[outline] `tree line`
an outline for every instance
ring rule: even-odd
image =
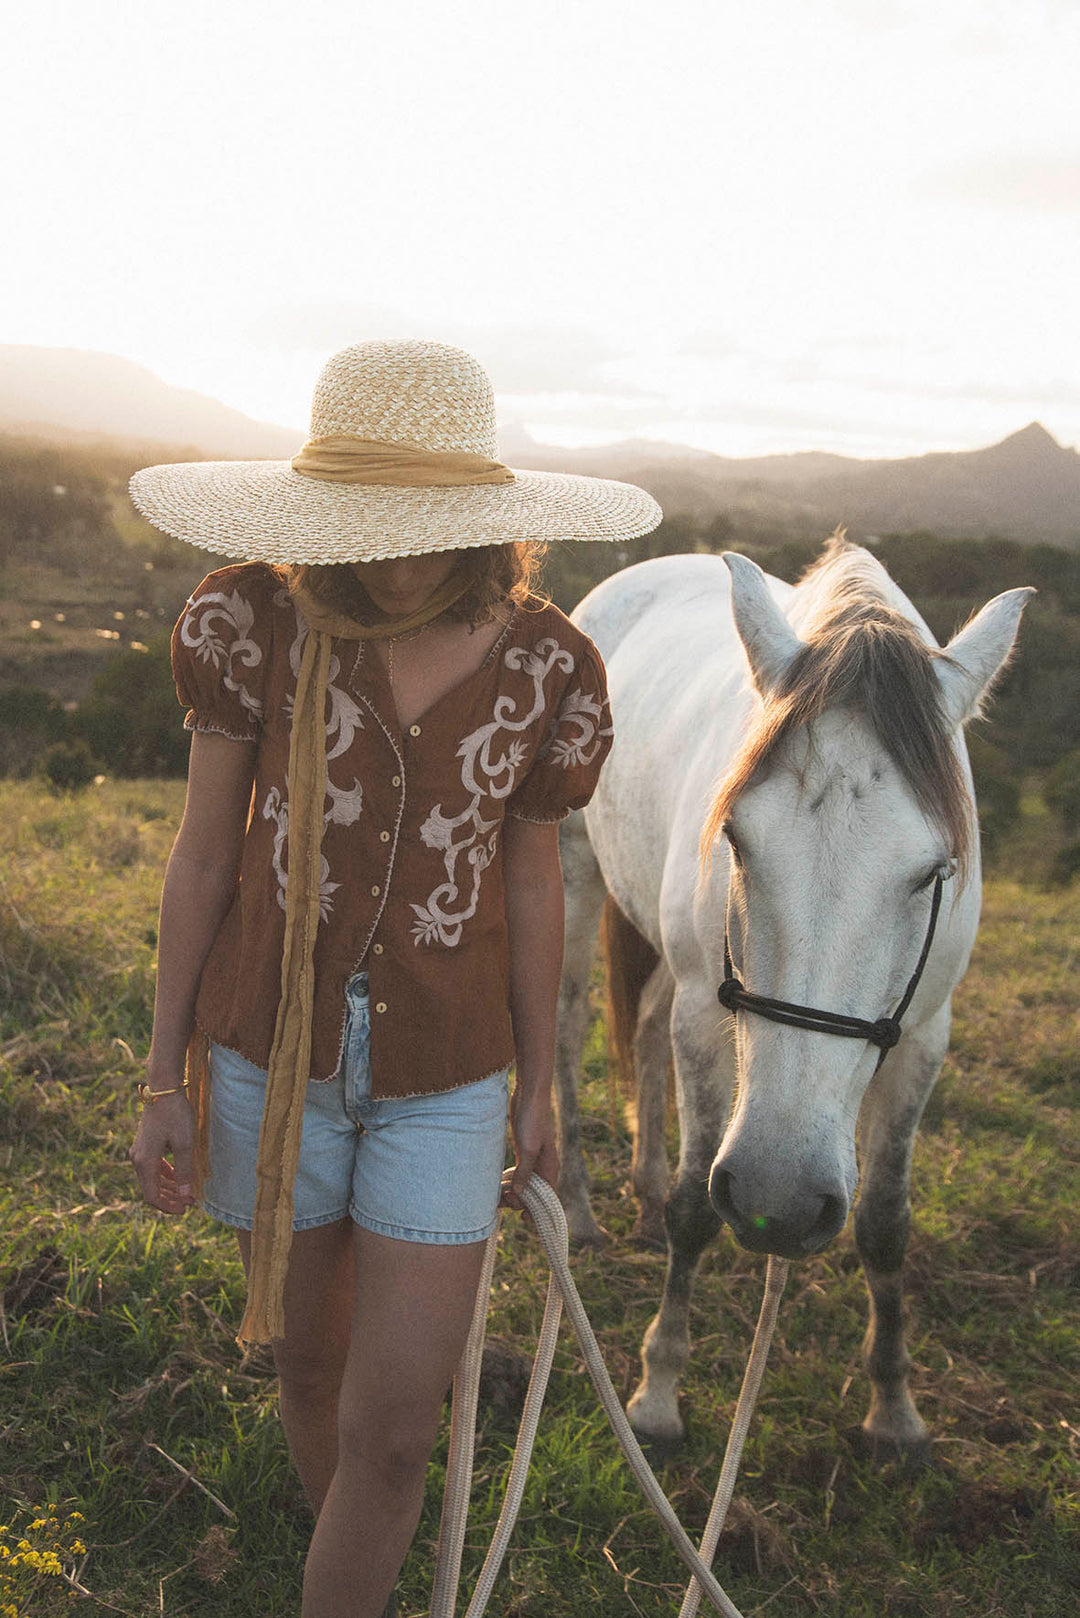
[[[1042,780],[1061,814],[1072,801],[1067,781],[1080,776],[1080,554],[1044,544],[1026,545],[1005,538],[954,539],[918,532],[883,535],[867,542],[943,643],[990,595],[1018,585],[1034,585],[1039,592],[1026,611],[1016,654],[993,701],[989,723],[968,731],[985,834],[991,841],[1019,812],[1020,783],[1033,774]],[[215,564],[215,559],[156,532],[126,506],[126,480],[139,461],[119,450],[81,450],[0,440],[0,567],[23,563],[98,576],[107,602],[109,585],[144,568],[147,559],[190,574],[190,586]],[[89,697],[72,710],[41,689],[18,680],[0,684],[0,774],[25,774],[41,768],[47,757],[64,784],[99,773],[134,775],[182,775],[188,753],[168,664],[168,635],[160,634],[143,651],[117,651],[105,656]],[[674,514],[651,534],[624,546],[580,543],[552,545],[545,562],[544,587],[566,611],[610,572],[659,555],[739,549],[775,575],[793,583],[821,550],[801,534],[742,534],[736,514],[720,513],[705,521]]]

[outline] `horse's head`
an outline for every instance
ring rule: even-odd
[[[932,646],[876,562],[851,548],[835,550],[798,595],[791,620],[781,613],[760,570],[744,558],[729,555],[735,617],[760,703],[751,732],[720,790],[706,829],[706,858],[722,836],[728,844],[727,931],[733,972],[755,997],[873,1022],[895,1011],[911,979],[927,936],[936,878],[954,879],[941,906],[941,922],[896,1052],[889,1056],[878,1083],[895,1086],[894,1109],[922,1109],[945,1046],[949,995],[967,963],[979,905],[976,831],[961,732],[1008,656],[1028,590],[999,595],[941,652]],[[710,1174],[709,1199],[745,1247],[794,1257],[823,1248],[845,1224],[856,1184],[855,1126],[863,1098],[882,1053],[865,1039],[778,1022],[749,1008],[736,1013],[737,1085],[735,1108]],[[703,891],[723,888],[706,874]]]

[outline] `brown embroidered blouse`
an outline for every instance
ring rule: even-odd
[[[311,1078],[327,1080],[336,1074],[344,1032],[346,979],[362,965],[370,974],[372,1081],[375,1097],[441,1091],[483,1078],[513,1061],[500,835],[504,814],[536,822],[555,822],[590,799],[612,737],[602,660],[592,642],[553,605],[520,607],[478,670],[437,701],[401,735],[385,670],[362,642],[333,640],[326,717],[327,768]],[[266,1068],[279,1000],[288,846],[288,762],[291,713],[307,624],[276,570],[250,562],[210,574],[194,593],[172,635],[173,670],[188,728],[258,742],[254,791],[237,892],[203,970],[196,1020],[207,1036]]]

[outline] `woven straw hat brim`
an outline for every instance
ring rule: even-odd
[[[240,461],[167,464],[146,468],[131,478],[132,501],[153,525],[172,536],[219,555],[277,564],[364,561],[526,540],[628,541],[654,529],[663,517],[659,505],[644,489],[617,481],[540,471],[516,471],[513,483],[456,487],[405,487],[327,482],[297,474],[288,462]]]

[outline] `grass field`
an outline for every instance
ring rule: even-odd
[[[133,1088],[150,1029],[157,889],[181,802],[179,783],[107,783],[77,799],[52,799],[34,784],[0,782],[0,1266],[5,1284],[0,1396],[0,1615],[43,1618],[78,1607],[144,1618],[292,1618],[310,1522],[284,1448],[266,1356],[243,1359],[233,1343],[242,1276],[231,1239],[197,1213],[172,1223],[138,1204],[125,1155],[135,1116]],[[1077,893],[990,881],[975,962],[957,998],[954,1045],[917,1148],[909,1291],[916,1394],[935,1437],[933,1465],[916,1473],[859,1459],[851,1439],[867,1400],[858,1356],[866,1309],[849,1231],[825,1255],[794,1267],[716,1569],[744,1614],[996,1618],[1065,1618],[1080,1607],[1078,1260],[1080,1038],[1077,1025]],[[571,1335],[564,1331],[520,1525],[489,1611],[505,1618],[676,1614],[681,1573],[607,1432]],[[762,1292],[763,1264],[723,1236],[705,1258],[693,1315],[694,1355],[685,1386],[689,1444],[661,1478],[689,1530],[702,1529]],[[602,1219],[615,1238],[609,1253],[575,1259],[576,1277],[619,1392],[632,1390],[640,1339],[660,1293],[662,1258],[629,1247],[628,1138],[609,1124],[600,1026],[590,1044],[586,1127]],[[510,1374],[493,1383],[482,1409],[465,1584],[470,1585],[497,1513],[515,1426],[515,1355],[532,1350],[547,1276],[530,1231],[506,1220],[493,1292],[490,1334],[510,1352]],[[424,1614],[440,1498],[440,1449],[417,1542],[402,1578],[403,1612]]]

